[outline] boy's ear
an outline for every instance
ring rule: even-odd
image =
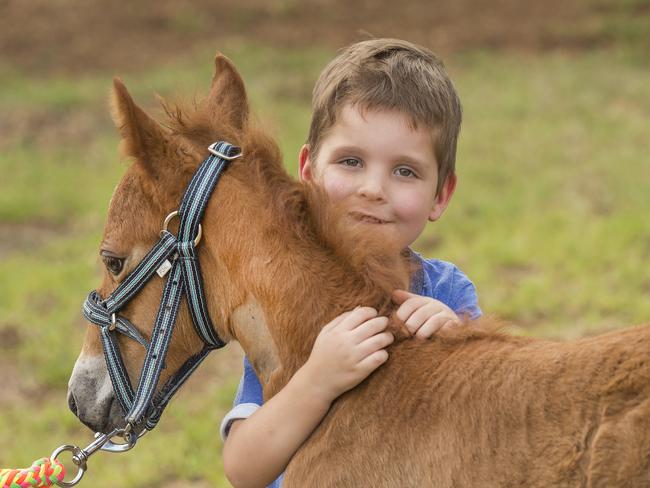
[[[457,178],[456,173],[449,175],[435,198],[433,207],[429,215],[429,221],[436,221],[442,216],[447,207],[456,188],[457,182]]]
[[[304,182],[308,182],[313,180],[313,171],[312,164],[310,156],[310,150],[308,145],[304,144],[301,148],[299,154],[299,176],[300,180]]]

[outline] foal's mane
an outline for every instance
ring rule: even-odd
[[[368,234],[366,229],[342,226],[342,207],[329,204],[327,195],[318,187],[298,181],[288,174],[282,163],[282,155],[276,142],[268,133],[247,118],[241,129],[227,123],[233,118],[227,112],[217,117],[207,112],[207,104],[196,101],[182,105],[162,104],[167,116],[163,124],[169,128],[173,134],[191,142],[199,150],[218,139],[226,140],[242,147],[244,154],[242,158],[234,161],[227,173],[255,189],[272,213],[278,227],[300,248],[322,249],[330,259],[355,275],[358,286],[354,292],[361,303],[373,305],[384,313],[392,311],[391,292],[397,288],[403,288],[407,285],[410,269],[408,256],[391,243]]]

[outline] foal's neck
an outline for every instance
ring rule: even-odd
[[[230,221],[236,225],[235,232],[241,242],[231,252],[231,260],[238,263],[238,268],[232,271],[238,278],[230,284],[238,289],[234,293],[242,298],[230,316],[234,326],[234,334],[245,350],[265,388],[265,397],[273,396],[308,359],[315,340],[322,327],[335,317],[360,305],[376,307],[386,313],[390,312],[390,290],[408,283],[408,272],[398,256],[387,255],[384,247],[366,236],[351,240],[329,235],[338,232],[332,220],[309,211],[316,207],[313,193],[274,166],[247,178],[238,178],[231,189],[238,195],[236,206],[230,208],[236,217]],[[351,262],[361,255],[368,257],[362,264]]]

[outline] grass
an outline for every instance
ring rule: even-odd
[[[476,282],[483,310],[516,322],[515,333],[569,338],[650,320],[650,270],[645,264],[650,256],[650,199],[650,159],[647,154],[647,121],[650,115],[650,74],[644,64],[617,51],[600,51],[578,55],[550,54],[536,57],[482,52],[465,53],[447,61],[464,103],[465,119],[458,157],[459,187],[445,218],[428,228],[417,245],[426,254],[455,262]],[[28,78],[5,67],[0,78],[0,110],[45,123],[42,127],[16,124],[0,138],[0,262],[0,361],[6,384],[0,406],[0,466],[26,465],[64,442],[88,443],[90,435],[66,409],[66,384],[84,334],[79,307],[86,293],[98,283],[97,249],[108,199],[126,165],[117,156],[117,139],[104,106],[112,73],[80,79]],[[169,408],[157,432],[144,439],[133,454],[120,456],[100,455],[92,459],[85,484],[97,486],[147,486],[203,482],[212,486],[226,486],[219,454],[218,423],[230,404],[238,378],[236,371],[206,389],[207,378],[191,382]],[[307,135],[310,91],[318,72],[333,53],[316,49],[279,50],[235,42],[225,48],[246,79],[254,111],[278,136],[290,170],[296,172],[296,153]],[[210,80],[212,51],[198,50],[184,60],[144,73],[122,75],[137,101],[150,108],[155,105],[153,90],[165,96],[200,93]],[[223,366],[218,358],[203,366],[209,376]],[[73,126],[79,120],[88,122],[87,138],[77,136],[84,126]]]
[[[456,234],[471,239],[440,246],[436,251],[466,265],[467,273],[476,281],[484,308],[503,317],[524,324],[532,333],[556,336],[572,336],[641,322],[650,318],[650,304],[642,298],[650,283],[650,272],[637,265],[649,256],[649,227],[644,216],[650,179],[650,158],[640,150],[645,134],[650,97],[648,72],[634,65],[618,64],[616,71],[601,53],[576,58],[558,55],[535,61],[514,57],[500,59],[483,55],[461,60],[457,78],[467,114],[458,159],[461,185],[446,219],[429,231],[445,237]]]

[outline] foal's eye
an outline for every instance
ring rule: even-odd
[[[116,276],[119,275],[122,270],[124,263],[124,259],[114,256],[107,254],[102,254],[102,259],[106,267],[110,273]]]

